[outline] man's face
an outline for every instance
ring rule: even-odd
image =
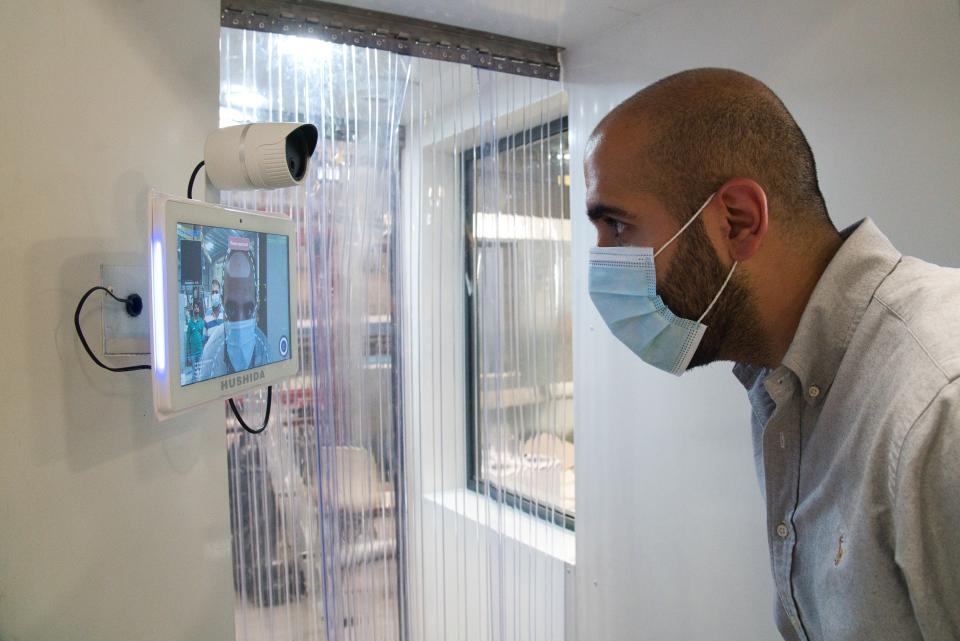
[[[224,313],[229,321],[243,321],[254,317],[257,308],[255,276],[249,258],[242,253],[236,252],[231,255],[224,270],[224,298],[223,303]]]
[[[621,144],[622,137],[629,134],[615,131],[592,139],[588,146],[585,162],[586,196],[587,213],[597,231],[597,245],[601,247],[624,246],[641,246],[659,249],[681,228],[677,218],[670,213],[663,202],[643,185],[635,164],[635,157],[631,156],[627,144]],[[673,260],[685,236],[693,229],[688,229],[686,233],[662,252],[656,259],[658,278],[658,289],[669,276]]]
[[[585,161],[585,174],[587,193],[587,212],[597,231],[597,244],[602,247],[619,246],[652,247],[656,253],[680,228],[682,221],[694,215],[695,211],[681,212],[679,216],[669,211],[663,201],[645,187],[626,144],[621,144],[626,134],[620,132],[594,138],[588,146]],[[688,228],[655,259],[657,275],[656,291],[671,311],[682,318],[695,319],[700,317],[721,287],[729,270],[722,265],[700,218]],[[753,309],[748,291],[735,278],[704,321],[708,329],[690,364],[690,369],[723,358],[725,344],[734,333],[739,314],[741,319]]]

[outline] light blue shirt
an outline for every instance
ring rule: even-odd
[[[757,473],[766,504],[770,561],[776,589],[775,610],[777,625],[785,639],[808,641],[957,641],[960,637],[960,272],[901,255],[869,219],[844,232],[845,241],[816,286],[782,366],[772,371],[738,364],[734,372],[747,389],[752,406],[753,439]]]

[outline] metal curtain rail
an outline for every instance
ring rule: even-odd
[[[337,43],[380,49],[417,57],[463,63],[476,67],[520,75],[558,80],[560,76],[559,51],[558,47],[397,15],[310,0],[221,0],[221,25],[226,27],[310,37]]]

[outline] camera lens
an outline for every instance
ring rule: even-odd
[[[309,159],[315,149],[318,139],[318,130],[314,125],[309,124],[299,127],[287,136],[285,148],[288,170],[295,181],[300,182],[305,175]]]
[[[294,134],[287,138],[286,143],[286,155],[287,165],[291,175],[296,181],[301,180],[304,176],[306,164],[306,147],[302,138]]]

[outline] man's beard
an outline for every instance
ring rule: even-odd
[[[690,369],[722,360],[753,361],[762,359],[768,347],[761,327],[755,301],[747,285],[747,278],[741,273],[735,273],[718,300],[703,321],[708,328],[688,367]],[[658,293],[671,311],[679,317],[692,320],[699,319],[722,286],[729,272],[720,262],[700,220],[688,228],[681,237],[667,278],[657,284]]]

